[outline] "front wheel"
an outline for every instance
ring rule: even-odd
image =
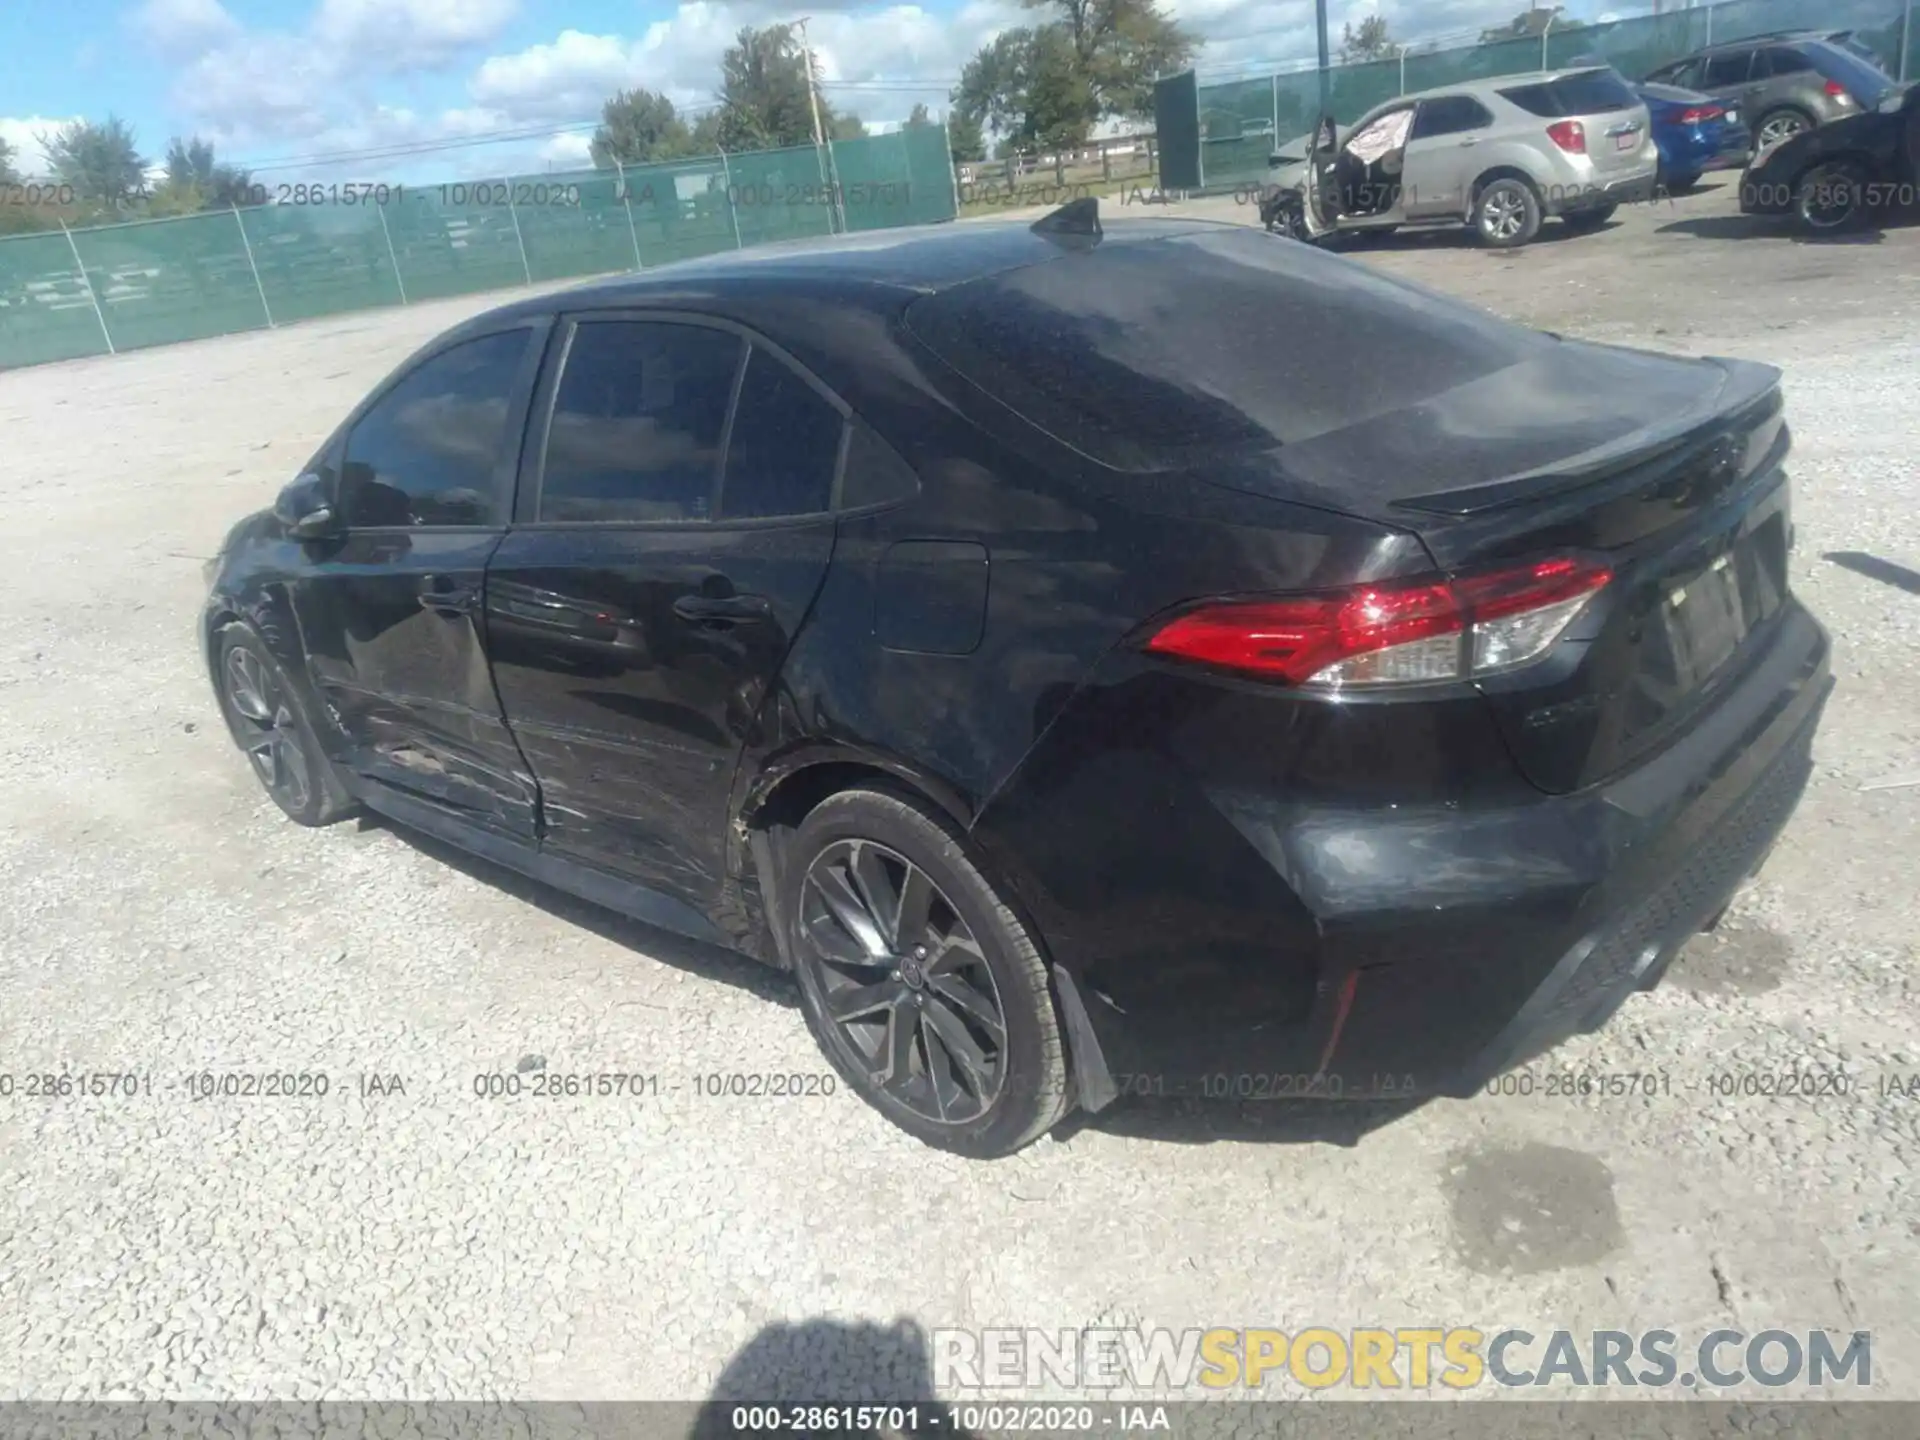
[[[1526,180],[1505,175],[1488,182],[1477,194],[1472,213],[1472,226],[1481,245],[1493,249],[1517,248],[1530,242],[1538,233],[1542,220],[1542,206],[1538,195]]]
[[[903,1130],[936,1147],[979,1158],[1003,1157],[1022,1148],[1057,1123],[1068,1105],[1066,1055],[1045,964],[1025,927],[961,847],[957,835],[926,808],[888,792],[856,788],[828,797],[808,815],[790,841],[780,905],[808,1024],[833,1066],[862,1097]]]
[[[1867,217],[1866,189],[1868,177],[1858,165],[1844,161],[1817,165],[1802,176],[1794,191],[1794,217],[1802,229],[1812,234],[1833,234],[1858,227]]]
[[[355,807],[331,761],[325,756],[299,691],[257,633],[246,624],[235,622],[223,627],[216,640],[218,699],[230,733],[248,758],[258,779],[272,800],[292,820],[306,826],[325,826],[346,817]]]

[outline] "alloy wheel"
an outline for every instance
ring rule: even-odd
[[[1806,121],[1799,115],[1789,112],[1769,117],[1761,127],[1757,138],[1756,151],[1763,150],[1776,143],[1782,142],[1805,131],[1808,127]]]
[[[1809,228],[1822,231],[1843,229],[1855,219],[1861,205],[1863,196],[1855,175],[1845,166],[1817,168],[1802,180],[1796,199],[1800,219]]]
[[[1482,224],[1487,234],[1493,239],[1508,240],[1520,234],[1525,222],[1525,199],[1513,186],[1501,186],[1486,197]]]
[[[251,650],[238,646],[228,651],[225,665],[227,702],[237,719],[236,734],[262,784],[286,807],[296,811],[305,808],[311,795],[311,767],[299,727],[279,677]]]
[[[1004,1007],[985,955],[968,924],[928,874],[896,851],[868,839],[847,839],[825,846],[810,864],[802,881],[797,929],[803,960],[817,978],[824,1015],[845,1054],[881,1092],[925,1120],[954,1126],[976,1120],[992,1106],[1004,1086],[1007,1068],[1007,1027]]]

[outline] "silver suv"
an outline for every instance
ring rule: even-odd
[[[1790,32],[1749,38],[1709,48],[1650,72],[1646,80],[1710,94],[1737,107],[1752,128],[1755,154],[1806,130],[1853,115],[1872,112],[1899,84],[1856,47],[1815,33]]]
[[[1273,155],[1274,185],[1261,209],[1269,227],[1312,240],[1350,232],[1381,232],[1405,226],[1470,225],[1484,246],[1514,248],[1533,240],[1545,218],[1558,215],[1570,226],[1593,229],[1607,220],[1621,202],[1651,197],[1659,160],[1646,107],[1617,73],[1603,66],[1486,79],[1400,97],[1375,108],[1345,131],[1326,121],[1296,154]]]

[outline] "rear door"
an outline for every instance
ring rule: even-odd
[[[1753,50],[1742,49],[1713,54],[1706,57],[1697,88],[1745,112],[1755,96],[1756,87],[1765,83],[1765,70],[1759,70],[1757,79]]]
[[[350,740],[347,763],[362,780],[404,792],[462,819],[526,840],[533,835],[534,793],[502,716],[479,635],[485,566],[506,529],[517,452],[547,326],[541,321],[468,336],[431,353],[397,376],[345,427],[330,456],[328,483],[348,527],[344,537],[309,546],[311,568],[293,587],[293,602],[316,691]]]
[[[488,568],[487,638],[505,714],[542,789],[543,846],[702,910],[712,902],[723,878],[728,794],[737,758],[826,570],[833,546],[832,496],[845,434],[845,407],[772,350],[736,329],[698,318],[628,313],[582,315],[570,322],[536,404],[513,527]]]

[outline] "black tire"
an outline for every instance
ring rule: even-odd
[[[1069,1093],[1066,1053],[1045,962],[1029,932],[968,855],[954,830],[927,807],[892,792],[861,788],[837,792],[812,810],[791,838],[782,870],[780,909],[807,1022],[822,1050],[849,1086],[900,1128],[935,1147],[978,1158],[1010,1156],[1053,1127],[1067,1110]],[[905,936],[887,920],[913,909]],[[909,877],[916,869],[931,893]]]
[[[1476,192],[1471,215],[1471,226],[1480,244],[1489,249],[1511,249],[1523,246],[1535,238],[1541,226],[1544,212],[1539,195],[1530,182],[1518,176],[1504,175],[1487,180]]]
[[[1700,172],[1686,172],[1662,177],[1660,184],[1669,193],[1680,194],[1689,192],[1698,184],[1701,177]]]
[[[1568,212],[1562,218],[1564,223],[1571,229],[1583,232],[1595,230],[1609,221],[1617,211],[1618,203],[1609,203]]]
[[[1776,135],[1797,135],[1816,127],[1812,117],[1795,107],[1783,106],[1767,112],[1758,119],[1752,130],[1752,150],[1757,157],[1769,142],[1768,137]]]
[[[222,714],[235,743],[242,749],[266,792],[289,818],[302,825],[315,827],[333,824],[358,809],[322,748],[302,694],[258,634],[245,623],[233,622],[223,627],[216,636],[214,682]]]
[[[1816,163],[1795,184],[1793,211],[1795,222],[1806,234],[1820,235],[1844,233],[1859,228],[1868,218],[1867,192],[1868,176],[1862,167],[1850,161]]]

